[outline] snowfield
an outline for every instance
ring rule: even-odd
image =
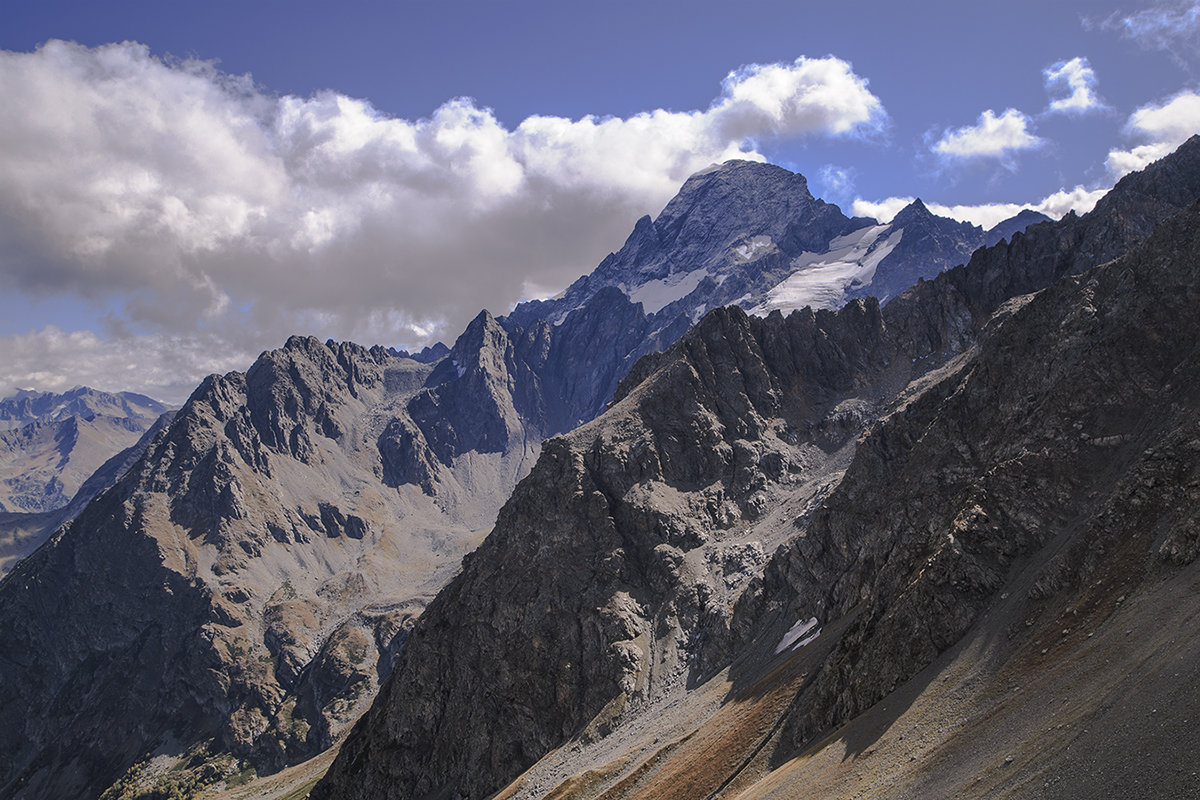
[[[833,240],[828,251],[820,254],[806,252],[792,262],[794,269],[791,275],[768,292],[766,298],[748,312],[762,317],[775,310],[785,313],[808,306],[819,308],[839,308],[846,303],[846,290],[851,284],[866,285],[871,283],[878,265],[901,241],[902,230],[890,231],[891,225],[879,225],[864,228]]]

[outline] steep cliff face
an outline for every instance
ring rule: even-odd
[[[1168,444],[1197,409],[1187,404],[1155,430],[1146,429],[1140,408],[1174,409],[1191,397],[1189,380],[1192,334],[1176,337],[1169,318],[1195,312],[1195,208],[1130,258],[1060,283],[1031,299],[1022,296],[1107,260],[1200,193],[1199,138],[1171,159],[1123,182],[1093,214],[1018,235],[889,304],[857,301],[841,311],[749,318],[736,311],[714,312],[665,354],[640,361],[604,417],[546,446],[537,466],[502,511],[496,528],[420,621],[397,671],[350,738],[314,797],[490,796],[555,747],[585,748],[615,731],[647,723],[640,715],[671,693],[698,685],[740,654],[734,685],[750,684],[777,658],[823,634],[820,659],[764,740],[742,741],[740,755],[704,789],[683,782],[663,796],[702,796],[721,789],[756,756],[785,759],[809,740],[858,714],[959,640],[1011,577],[1011,566],[1040,552],[1049,566],[1037,592],[1054,592],[1079,563],[1094,571],[1111,546],[1082,537],[1067,562],[1055,563],[1055,526],[1089,510],[1078,503],[1131,478],[1129,459]],[[1193,559],[1187,494],[1154,547],[1179,562]],[[637,759],[600,767],[594,787],[636,778]],[[767,553],[784,546],[758,578]]]
[[[1122,179],[1088,214],[1077,218],[1073,213],[1052,225],[1036,225],[1006,242],[976,251],[966,265],[949,270],[933,281],[923,281],[888,304],[889,327],[905,329],[896,335],[913,340],[918,354],[924,356],[946,349],[959,352],[1004,300],[1041,289],[1065,275],[1077,273],[1116,258],[1147,237],[1157,224],[1188,206],[1200,193],[1200,136],[1193,136],[1170,156]],[[942,338],[930,338],[928,331],[941,331]]]
[[[790,711],[781,740],[794,749],[867,709],[961,638],[1006,588],[1020,591],[1018,616],[1039,617],[1056,597],[1080,597],[1102,577],[1111,583],[1100,595],[1130,593],[1171,575],[1200,556],[1194,525],[1200,493],[1194,453],[1200,445],[1200,396],[1194,391],[1200,368],[1194,346],[1200,299],[1200,205],[1163,224],[1149,241],[1117,262],[1064,280],[1030,298],[1021,298],[1005,307],[970,351],[903,397],[895,410],[877,424],[857,452],[837,490],[767,568],[763,590],[742,598],[746,609],[777,605],[790,620],[814,618],[822,625],[845,625],[839,641]]]
[[[545,362],[547,345],[545,329],[532,331],[528,337],[517,329],[511,337],[485,310],[468,326],[446,358],[441,361],[431,377],[431,385],[420,392],[408,403],[408,410],[428,446],[443,464],[450,464],[456,456],[473,451],[483,453],[505,452],[523,440],[526,425],[540,431],[546,424],[545,398],[538,376]]]
[[[923,278],[931,278],[945,270],[967,262],[973,252],[985,243],[987,236],[981,227],[933,215],[920,199],[916,199],[897,214],[890,223],[889,229],[899,232],[898,241],[881,261],[865,285],[852,287],[847,294],[852,297],[876,296],[885,303]],[[1009,233],[1023,231],[1026,226],[1012,221],[1006,221],[1002,224]]]
[[[478,541],[518,477],[529,469],[541,437],[519,388],[527,383],[507,335],[485,314],[457,344],[450,359],[428,365],[360,346],[293,337],[284,348],[263,354],[247,372],[209,377],[121,479],[0,583],[0,703],[10,724],[0,735],[0,795],[21,797],[96,796],[142,756],[153,752],[194,760],[200,746],[210,757],[228,753],[267,772],[321,751],[369,704],[416,614]],[[437,428],[421,413],[431,403],[439,409]],[[413,478],[413,463],[424,467],[423,482]]]
[[[517,318],[534,311],[542,319],[556,320],[569,311],[580,306],[606,286],[618,288],[649,315],[662,314],[664,323],[679,312],[689,316],[697,304],[710,308],[728,303],[761,282],[769,286],[765,258],[781,267],[788,257],[804,252],[824,252],[832,239],[869,225],[871,220],[846,218],[837,207],[814,198],[803,176],[773,165],[744,161],[731,161],[693,175],[655,220],[641,218],[622,249],[603,260],[594,272],[577,280],[561,297],[539,305],[529,305],[514,312]]]
[[[574,739],[507,789],[505,797],[659,797],[786,798],[800,785],[820,797],[882,796],[911,798],[935,796],[1085,798],[1113,790],[1167,797],[1191,797],[1197,776],[1179,768],[1200,743],[1193,721],[1200,702],[1194,687],[1200,664],[1193,651],[1200,549],[1195,532],[1200,496],[1195,454],[1200,446],[1200,400],[1194,326],[1200,294],[1200,203],[1161,225],[1148,242],[1122,258],[1003,305],[970,349],[908,387],[863,439],[842,479],[827,497],[791,521],[789,541],[739,597],[731,625],[738,657],[716,683],[725,701],[708,708],[692,699],[690,713],[637,716],[606,748]],[[598,760],[571,756],[574,747]]]

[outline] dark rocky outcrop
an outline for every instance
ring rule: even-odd
[[[674,684],[696,679],[720,660],[719,641],[729,642],[729,591],[750,576],[739,563],[754,567],[765,554],[733,542],[739,524],[763,516],[769,501],[768,482],[790,481],[820,452],[794,453],[774,435],[781,415],[797,443],[815,428],[833,402],[881,366],[872,361],[882,330],[878,304],[860,302],[847,312],[749,318],[737,308],[715,311],[673,348],[669,366],[595,422],[545,445],[535,470],[518,487],[484,545],[465,560],[463,571],[426,611],[406,652],[405,669],[343,750],[345,780],[329,796],[485,796],[544,752],[590,723],[598,736],[631,704],[656,696]],[[788,403],[787,388],[803,382],[810,398],[802,406]],[[705,662],[696,660],[701,641],[707,649]]]
[[[466,328],[447,357],[440,362],[431,375],[429,385],[408,402],[408,411],[428,446],[442,463],[449,464],[455,457],[468,452],[503,452],[522,436],[526,423],[542,429],[545,423],[544,401],[537,375],[544,359],[545,344],[534,337],[511,336],[485,310]]]

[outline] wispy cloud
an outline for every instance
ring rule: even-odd
[[[1191,90],[1185,90],[1160,103],[1151,103],[1137,109],[1128,119],[1124,131],[1127,136],[1140,143],[1127,150],[1113,149],[1108,155],[1106,165],[1113,177],[1117,178],[1139,169],[1171,152],[1192,135],[1200,131],[1200,94]]]
[[[1102,19],[1084,18],[1084,27],[1114,31],[1147,49],[1162,50],[1169,55],[1184,72],[1194,75],[1196,60],[1200,54],[1200,0],[1176,0],[1172,2],[1163,2],[1140,11],[1128,14],[1120,11]]]
[[[362,100],[327,91],[308,97],[272,95],[245,76],[225,75],[208,62],[160,60],[134,42],[91,48],[54,40],[31,53],[0,52],[0,289],[9,292],[89,298],[117,304],[119,316],[136,330],[167,338],[221,330],[226,352],[256,352],[296,331],[389,344],[413,344],[454,334],[482,307],[502,314],[531,287],[561,287],[596,264],[641,214],[659,210],[692,171],[731,157],[759,159],[758,142],[806,136],[873,136],[888,123],[883,105],[847,62],[831,57],[741,67],[728,75],[708,108],[688,111],[651,110],[624,118],[531,116],[511,129],[470,99],[451,99],[423,119],[390,118]],[[46,350],[47,370],[59,374],[84,369],[68,348]],[[0,373],[0,392],[19,378]]]
[[[1200,3],[1195,0],[1177,0],[1177,2],[1161,4],[1129,14],[1116,13],[1098,22],[1085,21],[1085,24],[1115,31],[1144,47],[1162,50],[1172,54],[1180,65],[1190,71],[1190,67],[1184,53],[1200,53]]]
[[[1090,111],[1101,110],[1106,107],[1096,94],[1097,77],[1086,57],[1076,57],[1069,60],[1060,61],[1043,70],[1047,92],[1060,95],[1051,101],[1048,110],[1053,113],[1081,114]]]
[[[1008,203],[997,203],[973,205],[947,205],[934,202],[926,202],[927,209],[937,215],[968,222],[988,229],[1026,209],[1032,209],[1057,219],[1073,210],[1077,213],[1085,213],[1093,208],[1098,200],[1106,193],[1108,189],[1086,189],[1080,185],[1070,190],[1062,189],[1035,203],[1028,204]],[[860,198],[855,200],[852,206],[854,214],[873,217],[883,222],[890,222],[898,212],[914,200],[912,196],[902,197],[891,197],[878,201],[870,201]]]
[[[1017,109],[1009,108],[1000,116],[990,109],[984,111],[975,125],[945,130],[941,136],[929,149],[944,162],[951,162],[981,159],[1007,160],[1012,153],[1040,147],[1044,141],[1030,131],[1031,119]]]

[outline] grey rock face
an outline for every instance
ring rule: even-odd
[[[1195,204],[1160,226],[1147,242],[1116,262],[1067,278],[997,314],[974,348],[874,429],[859,449],[842,483],[793,543],[779,552],[768,566],[761,593],[742,599],[749,615],[770,607],[791,618],[847,621],[846,632],[787,714],[781,758],[882,699],[892,686],[913,676],[965,634],[999,598],[1002,587],[1021,587],[1018,618],[1039,619],[1049,606],[1085,607],[1083,595],[1103,584],[1108,606],[1173,577],[1200,554],[1193,533],[1200,492],[1193,453],[1199,445],[1200,406],[1192,388],[1200,375],[1194,347],[1200,299],[1200,205]],[[1183,753],[1196,745],[1193,735],[1170,746]],[[1168,776],[1145,774],[1149,786]]]
[[[642,218],[621,250],[604,259],[595,271],[569,287],[562,299],[529,308],[543,318],[577,307],[605,286],[615,286],[629,292],[652,282],[707,269],[713,280],[729,264],[748,261],[732,252],[736,246],[763,236],[784,253],[824,250],[833,238],[869,224],[868,219],[848,220],[837,207],[813,198],[804,177],[776,166],[744,161],[731,161],[692,176],[656,219]],[[715,284],[705,294],[738,297],[728,289],[719,293]],[[661,307],[648,297],[646,313],[659,313]]]
[[[852,288],[848,293],[851,297],[876,296],[884,303],[923,278],[931,278],[945,270],[967,262],[973,251],[984,244],[986,237],[982,229],[969,223],[959,222],[932,214],[918,198],[899,212],[889,225],[889,231],[900,231],[899,240],[893,249],[881,260],[868,284]]]
[[[147,397],[131,393],[109,394],[81,386],[63,394],[20,391],[0,402],[0,576],[45,541],[56,528],[75,517],[95,494],[113,483],[146,447],[148,432],[155,430],[168,407]]]
[[[882,331],[878,305],[872,300],[836,315],[825,311],[759,320],[735,308],[715,311],[673,349],[670,365],[596,421],[562,438],[548,440],[533,472],[518,486],[484,545],[464,561],[464,570],[427,610],[407,648],[405,668],[344,750],[344,779],[328,797],[453,795],[484,797],[547,749],[588,725],[598,737],[631,706],[700,677],[722,659],[721,642],[728,643],[731,600],[765,558],[759,546],[737,542],[739,526],[762,515],[770,497],[767,484],[793,480],[820,451],[793,452],[778,440],[776,419],[786,415],[789,434],[798,444],[829,406],[875,366],[871,354]],[[785,407],[785,386],[805,381],[811,407]]]
[[[871,220],[846,218],[837,207],[812,197],[804,177],[773,165],[734,160],[693,175],[656,219],[641,218],[622,249],[604,259],[594,272],[577,280],[560,298],[540,303],[521,304],[510,317],[523,324],[533,317],[560,324],[572,310],[582,307],[605,288],[617,288],[651,318],[650,330],[657,331],[672,325],[678,317],[685,321],[679,335],[707,310],[744,299],[755,301],[790,272],[787,260],[805,252],[824,252],[834,238],[871,225]]]
[[[1200,193],[1200,137],[1194,136],[1170,156],[1124,178],[1083,217],[1071,214],[1052,225],[1037,225],[995,246],[976,251],[968,264],[946,271],[935,280],[922,281],[888,304],[889,327],[900,337],[911,341],[918,357],[925,358],[937,352],[961,352],[994,311],[1008,298],[1040,290],[1064,276],[1077,273],[1118,257],[1149,236],[1156,225],[1187,207]]]
[[[537,465],[507,503],[493,532],[419,622],[398,667],[313,797],[489,796],[559,744],[598,738],[671,687],[697,682],[750,648],[772,650],[792,621],[812,616],[843,629],[819,673],[783,719],[786,732],[779,758],[878,700],[896,680],[913,674],[961,637],[1002,584],[1011,565],[1056,539],[1051,523],[1100,510],[1079,505],[1109,468],[1174,441],[1175,430],[1200,416],[1185,387],[1194,383],[1191,332],[1156,350],[1177,313],[1194,320],[1198,209],[1192,208],[1136,254],[1082,277],[1070,277],[1116,256],[1200,194],[1200,138],[1193,138],[1175,156],[1123,181],[1092,214],[1034,228],[903,294],[884,309],[860,300],[839,311],[750,318],[735,310],[715,311],[664,355],[643,359],[622,385],[618,402],[598,420],[546,445]],[[1165,521],[1154,547],[1174,564],[1195,558],[1185,510]],[[757,580],[757,560],[736,555],[748,529],[791,539]],[[1040,592],[1056,591],[1077,561],[1049,567]],[[855,453],[844,480],[826,495],[814,483],[837,482],[841,452]],[[1083,564],[1103,556],[1083,535],[1071,557]],[[1144,429],[1141,407],[1163,408],[1162,428]],[[772,509],[803,511],[777,520]],[[857,436],[885,413],[861,444]]]
[[[133,445],[117,453],[100,465],[79,487],[66,505],[49,511],[34,513],[0,513],[0,577],[7,573],[17,561],[33,552],[60,527],[78,516],[92,499],[116,483],[121,476],[140,459],[155,437],[167,426],[175,414],[172,410],[160,416]],[[43,423],[32,423],[29,427],[39,428]],[[58,425],[69,424],[77,418],[70,419]]]
[[[534,374],[542,349],[536,341],[513,341],[507,332],[485,310],[468,326],[446,358],[441,361],[431,376],[431,385],[417,394],[408,404],[409,413],[435,455],[446,465],[465,452],[503,452],[522,437],[526,420],[540,428],[546,415],[538,406],[541,399]],[[527,357],[531,349],[538,351],[531,364]]]

